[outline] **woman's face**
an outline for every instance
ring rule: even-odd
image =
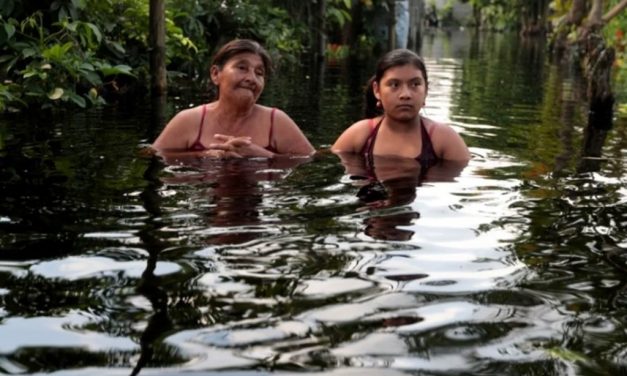
[[[427,85],[421,70],[416,67],[412,64],[401,65],[403,66],[392,67],[386,71],[379,82],[374,82],[373,87],[375,97],[380,100],[386,115],[395,120],[400,121],[412,121],[418,117],[420,111],[424,105],[427,92]]]
[[[211,78],[214,84],[219,87],[220,99],[227,98],[231,98],[240,101],[250,102],[252,104],[256,103],[264,88],[265,84],[265,77],[266,73],[262,58],[258,55],[253,53],[243,53],[234,56],[227,61],[222,68],[214,65],[211,69]]]

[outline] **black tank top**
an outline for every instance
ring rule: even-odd
[[[420,154],[414,158],[420,163],[422,168],[427,168],[437,163],[439,159],[435,153],[429,134],[424,125],[423,119],[421,116],[420,121],[422,148]],[[378,123],[374,124],[374,119],[370,119],[371,128],[371,132],[366,141],[362,149],[361,154],[365,156],[367,162],[372,163],[374,146],[376,138],[384,117],[382,117]]]

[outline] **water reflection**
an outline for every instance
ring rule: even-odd
[[[127,111],[111,108],[51,124],[10,122],[0,134],[0,254],[0,373],[32,373],[142,375],[185,373],[234,375],[287,374],[337,375],[434,374],[623,374],[626,366],[627,222],[625,175],[625,122],[617,122],[602,144],[597,166],[577,170],[586,118],[573,84],[536,55],[540,52],[500,34],[468,48],[467,37],[450,44],[425,38],[425,52],[433,80],[428,115],[452,122],[469,143],[475,156],[464,169],[420,169],[408,163],[377,161],[369,170],[363,161],[338,160],[336,155],[322,153],[306,163],[283,167],[262,161],[164,160],[136,156],[136,145],[152,140],[163,122],[156,105]],[[292,111],[318,146],[328,145],[360,113],[361,85],[371,68],[353,62],[347,67],[332,67],[309,83],[301,75],[283,71],[268,99]],[[187,106],[199,98],[168,100],[170,111]]]
[[[417,196],[417,190],[425,181],[436,182],[450,182],[460,175],[467,163],[443,161],[427,168],[421,166],[419,162],[413,159],[376,156],[370,159],[363,156],[350,153],[341,153],[339,157],[349,178],[358,189],[356,195],[362,204],[357,210],[370,212],[365,221],[365,233],[374,239],[403,241],[411,239],[414,232],[403,227],[411,225],[415,219],[421,218],[419,213],[409,207],[401,208],[414,202]],[[398,210],[384,210],[394,208]]]
[[[263,202],[264,189],[271,190],[270,184],[285,178],[293,168],[309,161],[309,158],[240,159],[217,160],[212,158],[192,157],[165,157],[167,174],[160,179],[166,186],[179,188],[183,185],[194,186],[194,193],[188,202],[191,209],[206,225],[196,231],[197,235],[205,238],[204,245],[238,244],[250,241],[260,236],[262,230],[260,208]]]

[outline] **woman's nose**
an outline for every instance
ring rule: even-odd
[[[261,82],[262,78],[253,70],[249,70],[246,74],[246,76],[245,78],[250,81],[258,83]]]

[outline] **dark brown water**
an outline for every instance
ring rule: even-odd
[[[425,172],[408,162],[379,159],[371,170],[358,158],[339,158],[325,151],[345,127],[361,116],[361,89],[372,69],[373,61],[352,61],[315,68],[284,67],[269,85],[262,102],[283,108],[298,122],[320,152],[313,160],[281,164],[258,161],[216,161],[192,159],[173,165],[139,153],[176,111],[202,102],[203,95],[189,91],[174,93],[160,106],[146,102],[110,107],[62,117],[24,116],[0,119],[0,374],[128,375],[133,374],[254,374],[413,375],[417,374],[572,375],[623,374],[627,369],[627,136],[625,119],[617,119],[601,146],[601,158],[588,158],[592,151],[585,148],[587,110],[576,71],[547,62],[542,42],[523,42],[512,36],[440,32],[425,38],[421,52],[427,62],[431,82],[425,115],[451,123],[470,145],[474,157],[466,168],[442,164]]]

